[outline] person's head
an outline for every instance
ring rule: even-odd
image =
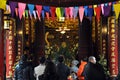
[[[89,62],[90,62],[94,64],[96,64],[96,58],[94,56],[90,56],[89,58]]]
[[[40,57],[40,61],[39,59],[40,64],[44,64],[46,60],[45,56]]]
[[[56,72],[56,68],[55,64],[51,61],[50,61],[48,62],[47,62],[45,70],[44,74],[45,73],[46,74],[51,73],[49,74],[54,74]]]
[[[81,62],[87,62],[87,57],[86,57],[82,59],[81,58]]]
[[[64,61],[64,57],[65,56],[61,55],[58,57],[58,62],[62,63]]]
[[[52,61],[51,57],[49,55],[46,59],[45,65],[46,63],[46,66],[48,62]]]
[[[77,66],[79,63],[79,61],[75,60],[72,61],[72,66]]]
[[[21,61],[25,62],[26,61],[27,61],[28,56],[26,55],[28,54],[23,54],[21,57]]]

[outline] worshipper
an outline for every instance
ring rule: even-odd
[[[59,78],[58,80],[67,80],[67,79],[70,74],[70,68],[66,65],[64,63],[64,56],[62,55],[61,54],[58,58],[58,63],[56,67],[57,74]]]
[[[47,61],[45,70],[43,75],[41,76],[39,76],[39,80],[59,80],[59,78],[56,73],[56,65],[51,61]]]
[[[23,54],[20,59],[19,63],[16,65],[14,75],[14,79],[17,80],[24,80],[24,78],[25,78],[23,73],[25,72],[23,72],[24,70],[27,66],[27,54]]]
[[[28,60],[27,63],[28,63],[26,67],[26,68],[23,69],[23,72],[24,80],[34,80],[35,78],[33,74],[34,72],[33,63],[32,65],[32,60]]]
[[[43,56],[39,58],[41,59],[40,60],[39,63],[40,61],[39,65],[34,68],[34,75],[36,78],[36,80],[39,80],[38,77],[43,74],[46,66],[45,65],[46,58]]]
[[[71,76],[73,80],[77,80],[77,74],[76,76],[78,69],[77,64],[79,64],[79,61],[75,60],[73,60],[70,68]]]
[[[80,65],[77,73],[78,79],[79,80],[84,80],[84,77],[82,73],[86,64],[87,64],[87,59],[85,58],[81,60],[81,64]]]
[[[88,62],[85,66],[83,73],[83,75],[85,79],[86,80],[106,80],[104,72],[104,70],[100,64],[96,64],[96,58],[94,56],[90,56],[88,60]]]

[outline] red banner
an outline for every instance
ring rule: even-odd
[[[110,66],[110,72],[111,76],[116,77],[118,73],[118,41],[117,37],[118,39],[117,35],[118,33],[116,24],[115,19],[115,17],[110,17],[109,22],[109,57],[110,61],[109,59],[110,63],[109,62]]]
[[[14,56],[15,56],[14,52],[15,54],[14,49],[14,31],[13,33],[14,28],[13,30],[12,20],[10,20],[11,24],[10,23],[10,28],[7,32],[6,39],[6,77],[9,78],[13,76],[13,72],[14,62]]]

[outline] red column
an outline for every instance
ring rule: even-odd
[[[109,46],[109,49],[108,47],[109,53],[109,62],[110,70],[110,74],[112,77],[116,77],[118,73],[118,29],[117,31],[118,27],[116,26],[116,22],[115,17],[113,17],[113,16],[109,18],[109,44],[108,42]]]
[[[4,37],[3,24],[3,10],[0,10],[0,80],[3,80],[4,78]]]

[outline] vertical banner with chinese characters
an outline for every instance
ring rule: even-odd
[[[118,27],[115,25],[117,24],[114,16],[110,17],[109,17],[108,21],[109,33],[109,43],[108,47],[109,45],[108,51],[109,49],[109,61],[110,69],[110,73],[112,77],[116,77],[118,73],[118,38],[117,40],[118,36],[117,38],[118,34],[118,29],[117,31]]]
[[[23,53],[23,41],[24,43],[23,38],[23,24],[24,20],[22,19],[23,20],[16,19],[17,26],[16,31],[16,39],[14,40],[18,40],[16,42],[16,54],[15,59],[16,57],[15,61],[15,65],[18,64],[19,60],[20,60],[21,56]]]
[[[105,57],[107,53],[107,31],[108,29],[106,24],[105,24],[103,25],[102,26],[102,53]]]
[[[27,54],[31,53],[29,52],[30,48],[30,40],[31,42],[30,37],[30,27],[31,27],[30,23],[31,25],[30,20],[29,18],[25,18],[24,29],[24,33],[25,31],[24,35],[25,39],[24,37],[24,47],[27,48],[23,51]]]
[[[95,35],[96,37],[95,32],[95,17],[92,17],[92,40],[95,44]]]
[[[100,20],[96,22],[95,32],[96,31],[95,33],[97,34],[95,36],[97,49],[97,55],[103,54],[102,53],[102,42],[101,44],[102,40],[102,35],[101,24],[101,20]]]
[[[14,55],[15,57],[14,51],[15,53],[14,48],[14,37],[13,26],[13,22],[11,19],[10,22],[9,30],[6,31],[6,77],[8,78],[13,76],[13,72],[14,60]]]
[[[96,53],[95,48],[96,36],[96,23],[95,25],[96,21],[95,23],[95,17],[92,17],[92,21],[91,19],[92,23],[91,21],[92,25],[92,46],[91,44],[92,48],[92,53]]]

